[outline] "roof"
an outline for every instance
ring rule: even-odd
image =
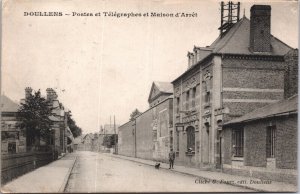
[[[172,83],[168,82],[162,82],[154,81],[152,84],[148,99],[148,103],[153,97],[152,98],[152,94],[155,86],[159,91],[160,92],[156,92],[155,97],[158,95],[159,94],[173,94],[173,87]]]
[[[155,84],[159,90],[160,92],[167,93],[173,93],[173,85],[169,82],[160,82],[156,81],[152,83]]]
[[[18,112],[19,106],[17,103],[12,101],[11,99],[4,95],[1,95],[0,104],[2,105],[0,106],[1,112]]]
[[[273,36],[271,36],[271,44],[272,48],[271,52],[255,53],[257,52],[254,53],[249,50],[250,45],[250,21],[247,17],[243,17],[240,21],[233,25],[233,27],[222,37],[220,36],[208,47],[214,50],[212,50],[213,53],[232,54],[240,54],[251,55],[255,54],[255,55],[259,54],[264,55],[278,55],[282,56],[286,54],[292,48]]]
[[[82,142],[82,136],[78,136],[80,137],[76,137],[74,140],[74,144],[81,144]]]
[[[279,101],[255,110],[240,117],[232,120],[224,124],[224,126],[243,122],[247,122],[251,121],[270,117],[279,116],[283,114],[287,114],[296,113],[298,112],[297,106],[298,108],[298,95],[295,95],[291,97],[290,98]]]
[[[249,49],[250,45],[250,21],[247,17],[243,17],[228,30],[223,36],[219,36],[210,46],[204,48],[202,47],[193,47],[196,48],[200,48],[200,60],[190,68],[185,71],[185,72],[175,79],[172,83],[173,83],[201,63],[210,56],[220,54],[225,54],[248,55],[253,55],[258,56],[256,55],[267,56],[283,56],[289,52],[292,48],[275,37],[271,34],[271,45],[272,47],[271,52],[251,52]]]

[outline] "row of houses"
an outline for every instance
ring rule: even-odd
[[[146,159],[166,162],[171,148],[176,152],[175,164],[211,170],[222,169],[225,173],[240,174],[280,181],[296,183],[297,173],[297,150],[298,54],[298,49],[292,48],[271,34],[271,6],[265,5],[253,5],[251,9],[250,19],[244,16],[236,21],[225,24],[220,27],[220,35],[210,46],[202,47],[194,46],[193,52],[188,52],[188,69],[170,83],[153,82],[148,100],[150,108],[134,119],[124,124],[119,127],[118,154]]]
[[[85,134],[74,139],[74,150],[83,151],[105,152],[117,152],[115,145],[117,144],[118,137],[117,139],[118,129],[119,125],[117,125],[107,124],[102,127],[101,128],[99,132],[95,133],[91,133]]]

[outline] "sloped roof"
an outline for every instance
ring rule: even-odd
[[[161,82],[155,81],[154,84],[156,85],[160,92],[167,93],[173,93],[173,85],[169,82]]]
[[[252,52],[249,50],[250,44],[250,20],[245,16],[232,26],[223,36],[224,37],[219,36],[211,45],[206,48],[205,52],[201,51],[202,55],[199,61],[175,79],[172,83],[174,82],[194,68],[208,57],[214,54],[229,54],[248,55],[252,55],[275,56],[283,56],[289,52],[292,48],[275,37],[271,34],[271,45],[272,47],[271,52]],[[202,46],[198,48],[203,48]]]
[[[274,103],[271,104],[255,110],[238,118],[232,120],[224,124],[224,126],[237,123],[246,122],[275,116],[278,116],[282,114],[291,113],[297,113],[298,111],[297,106],[298,108],[298,95],[295,95],[287,99],[282,100],[278,102]]]
[[[82,136],[78,136],[80,137],[76,137],[74,140],[74,144],[81,144],[82,142]]]
[[[11,99],[4,95],[1,95],[0,104],[1,113],[2,112],[18,112],[19,106],[19,105],[11,100]]]
[[[236,54],[242,54],[251,55],[255,54],[255,55],[259,54],[266,55],[279,55],[283,56],[292,48],[287,45],[278,39],[273,36],[271,36],[271,44],[272,48],[271,52],[258,53],[254,53],[249,50],[250,38],[250,21],[247,17],[243,17],[240,21],[235,24],[234,25],[223,37],[219,36],[209,47],[209,48],[213,49],[213,53]]]
[[[173,94],[173,87],[172,83],[168,82],[162,82],[154,81],[151,87],[150,94],[149,92],[148,103],[151,99],[151,97],[153,92],[153,88],[156,87],[159,91],[159,93],[172,94]]]

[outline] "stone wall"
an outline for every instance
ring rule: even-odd
[[[118,154],[131,157],[135,157],[135,121],[131,121],[124,124],[119,127],[118,142]]]

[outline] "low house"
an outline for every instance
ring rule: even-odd
[[[294,96],[266,106],[249,113],[239,118],[230,121],[224,124],[221,137],[222,146],[221,151],[222,155],[221,159],[222,161],[223,171],[227,173],[251,176],[259,178],[292,183],[297,184],[297,135],[298,95],[294,95]]]
[[[17,126],[18,120],[18,113],[19,105],[15,102],[14,102],[6,96],[5,95],[1,95],[1,105],[0,103],[1,109],[1,152],[2,154],[13,153],[17,153],[26,152],[26,136],[24,132]]]

